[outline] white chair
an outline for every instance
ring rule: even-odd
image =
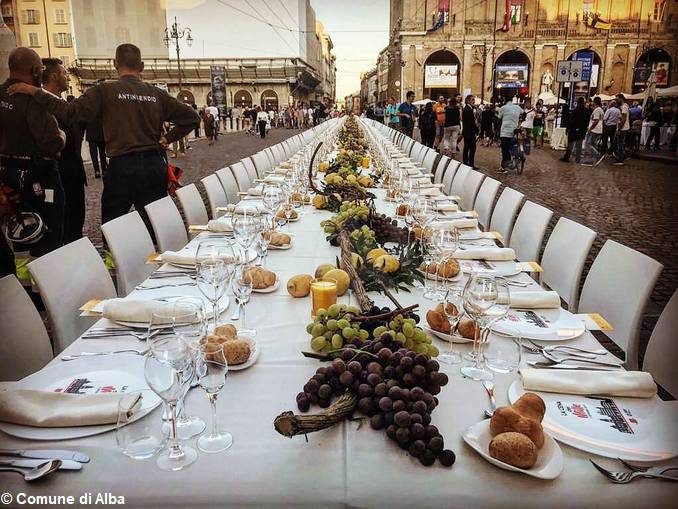
[[[460,164],[454,177],[451,184],[449,194],[452,195],[457,195],[461,196],[463,189],[463,184],[467,176],[472,169],[472,168],[464,164]]]
[[[268,147],[263,151],[268,159],[271,168],[275,167],[277,163],[276,162],[275,154],[273,152],[271,147]]]
[[[210,213],[212,218],[217,218],[217,213],[216,211],[217,207],[224,207],[228,205],[228,199],[219,178],[215,173],[201,179],[201,181],[205,189],[210,207]]]
[[[664,308],[652,332],[643,361],[643,370],[652,374],[656,382],[660,385],[674,397],[678,397],[678,377],[676,377],[676,366],[678,362],[678,343],[675,336],[678,329],[678,291],[676,291]]]
[[[255,165],[251,157],[246,157],[241,160],[246,170],[249,179],[252,182],[259,178],[256,169]]]
[[[502,237],[502,241],[505,246],[509,245],[511,233],[515,219],[524,196],[523,194],[511,188],[506,187],[502,192],[492,213],[489,230],[499,232]]]
[[[435,150],[429,149],[425,155],[422,161],[422,166],[426,168],[428,172],[433,172],[434,165],[439,155]]]
[[[155,251],[152,240],[138,212],[133,211],[129,213],[107,222],[101,226],[102,231],[115,263],[118,294],[123,297],[129,294],[135,287],[146,279],[155,269],[153,265],[146,263],[148,256]]]
[[[251,186],[251,182],[247,174],[244,164],[241,162],[237,162],[230,167],[232,173],[236,179],[237,185],[240,191],[243,192],[247,191]],[[228,196],[228,189],[227,194]]]
[[[184,247],[188,242],[187,232],[179,211],[169,195],[144,206],[152,226],[159,252],[163,252],[169,250],[176,251]]]
[[[448,156],[442,155],[439,160],[436,166],[434,174],[434,184],[438,184],[442,183],[443,177],[449,164],[451,160]]]
[[[519,213],[513,228],[508,246],[514,249],[516,257],[519,261],[535,261],[539,262],[539,255],[545,233],[549,222],[554,213],[549,209],[530,201],[526,201]]]
[[[286,158],[284,150],[281,144],[277,144],[272,147],[272,150],[275,157],[275,161],[277,165],[278,164],[285,160]]]
[[[488,228],[494,202],[495,199],[500,187],[500,182],[490,177],[486,177],[483,181],[476,197],[473,209],[478,213],[478,222],[484,229]]]
[[[186,222],[190,225],[205,225],[208,221],[208,214],[202,198],[195,184],[190,184],[177,189],[176,194],[184,214]]]
[[[637,251],[611,240],[607,240],[598,254],[591,267],[583,285],[578,311],[580,313],[600,313],[615,329],[605,334],[625,352],[625,364],[630,369],[636,369],[638,365],[638,354],[639,332],[644,309],[657,279],[664,265]]]
[[[263,178],[263,177],[272,167],[264,151],[260,151],[252,155],[251,157],[256,169],[257,174],[259,178]]]
[[[403,144],[401,148],[405,154],[409,154],[415,142],[416,141],[410,138],[405,138],[405,142]]]
[[[451,159],[445,172],[442,181],[443,186],[442,189],[445,194],[450,195],[450,190],[452,183],[460,165],[459,161]]]
[[[97,321],[99,317],[82,317],[79,308],[91,299],[105,299],[117,297],[114,284],[98,252],[88,238],[81,238],[30,262],[28,268],[38,288],[51,322],[55,354],[60,353],[88,328]]]
[[[476,197],[476,196],[484,178],[484,174],[470,168],[466,177],[463,182],[461,192],[461,203],[460,203],[462,210],[472,210]]]
[[[238,190],[239,192],[239,184],[229,166],[216,171],[216,174],[226,194],[228,203],[234,204],[239,201]]]
[[[559,294],[562,300],[566,302],[570,311],[577,313],[579,287],[583,268],[596,236],[596,232],[589,228],[566,218],[561,217],[556,224],[546,244],[541,262],[542,269],[541,282]]]
[[[2,304],[0,308],[0,381],[16,381],[43,368],[53,357],[52,347],[43,321],[26,291],[13,274],[0,278],[0,293]]]

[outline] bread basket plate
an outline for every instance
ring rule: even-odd
[[[575,395],[535,391],[529,391],[536,393],[544,400],[546,411],[542,425],[558,441],[586,452],[609,458],[620,458],[628,461],[653,463],[666,460],[678,456],[678,443],[676,439],[675,424],[678,420],[678,401],[662,401],[658,397],[640,398]],[[508,389],[509,402],[514,403],[526,392],[519,380],[515,380]]]
[[[292,246],[292,241],[290,238],[290,242],[288,244],[280,245],[281,246],[269,244],[268,249],[271,250],[287,250],[291,248]]]
[[[264,294],[268,293],[272,293],[276,291],[279,287],[280,283],[280,281],[276,274],[276,279],[275,283],[271,286],[266,288],[260,289],[253,289],[252,291],[255,293],[262,293]]]
[[[471,426],[464,431],[462,435],[464,441],[488,462],[502,469],[527,475],[537,478],[548,480],[557,478],[562,472],[564,464],[562,450],[555,440],[548,433],[544,433],[545,437],[544,446],[538,452],[537,461],[533,467],[529,469],[524,469],[516,467],[493,458],[489,453],[489,445],[493,437],[490,432],[490,420],[486,419]]]
[[[433,329],[425,325],[421,325],[422,329],[427,332],[442,340],[446,342],[450,342],[450,335]],[[473,343],[473,340],[455,334],[452,337],[452,343],[459,344]]]
[[[228,369],[230,371],[238,371],[246,369],[253,365],[257,360],[260,354],[260,347],[252,335],[244,332],[238,332],[238,339],[243,340],[248,342],[250,346],[250,355],[247,361],[241,364],[229,364]]]

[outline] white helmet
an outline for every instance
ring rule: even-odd
[[[42,238],[45,231],[45,225],[40,215],[34,212],[22,212],[15,215],[9,215],[4,221],[2,225],[3,232],[10,243],[23,244],[33,244],[37,242]]]

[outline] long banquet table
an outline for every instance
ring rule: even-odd
[[[458,457],[453,468],[423,466],[386,437],[384,431],[374,431],[366,424],[345,421],[327,430],[289,439],[275,432],[272,421],[281,411],[296,410],[295,396],[318,366],[318,361],[303,357],[299,351],[309,349],[309,338],[304,326],[309,322],[310,298],[294,299],[287,294],[284,282],[295,273],[312,273],[317,265],[334,261],[340,250],[327,244],[319,223],[332,214],[307,208],[300,221],[290,224],[294,244],[290,250],[270,251],[267,266],[278,274],[282,284],[273,294],[253,294],[247,309],[248,327],[255,326],[262,354],[250,369],[230,373],[218,403],[221,425],[234,435],[234,444],[228,451],[217,454],[201,453],[197,462],[184,471],[170,473],[158,470],[153,459],[138,462],[123,455],[117,447],[114,432],[61,442],[32,442],[1,434],[1,448],[65,448],[81,450],[93,458],[80,472],[60,471],[39,483],[27,484],[15,473],[0,473],[1,491],[34,495],[74,495],[105,492],[124,497],[126,506],[170,507],[238,506],[259,507],[481,507],[485,508],[570,507],[675,507],[676,485],[668,482],[641,480],[629,485],[613,485],[588,463],[592,455],[561,444],[564,454],[564,469],[559,478],[549,482],[495,468],[464,443],[461,436],[464,429],[481,420],[489,401],[481,383],[460,377],[459,366],[440,365],[450,375],[450,382],[439,395],[440,404],[433,413],[433,421]],[[107,351],[119,348],[144,348],[143,342],[130,339],[78,339],[62,354],[75,354],[81,351]],[[209,409],[205,393],[200,388],[190,391],[186,399],[188,413],[208,419]],[[421,319],[434,303],[421,298],[421,289],[414,289],[411,294],[399,293],[402,306],[419,302]],[[496,375],[497,404],[507,404],[507,389],[517,374]],[[143,297],[199,293],[195,287],[180,287],[140,292]],[[377,210],[394,214],[394,205],[383,200],[383,190],[378,190]],[[590,348],[598,344],[589,332],[570,343]],[[614,460],[594,458],[607,467],[620,467]],[[146,419],[155,419],[160,427],[160,407]],[[372,295],[380,305],[389,305],[384,296]],[[516,279],[535,282],[524,272]],[[222,320],[231,317],[232,305],[222,316]],[[447,344],[434,339],[439,348],[445,349]],[[461,352],[471,348],[467,345],[456,345]],[[102,319],[96,326],[112,325]],[[121,367],[128,357],[119,355]],[[51,363],[62,363],[58,356]],[[511,287],[511,291],[529,290]]]

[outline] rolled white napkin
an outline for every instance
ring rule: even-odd
[[[233,227],[231,221],[227,218],[223,219],[217,219],[209,220],[207,227],[208,231],[213,232],[233,232]]]
[[[420,195],[424,196],[428,196],[435,197],[441,195],[441,190],[436,187],[431,187],[429,188],[421,189],[419,193]]]
[[[655,396],[657,392],[657,387],[652,377],[649,373],[637,371],[598,371],[524,368],[519,370],[524,389],[529,390],[567,394],[588,395],[599,395],[644,398],[649,398]]]
[[[284,176],[276,175],[270,175],[265,177],[264,181],[268,183],[280,183],[284,182]]]
[[[289,168],[281,168],[279,167],[274,169],[274,174],[279,175],[285,175],[289,172]]]
[[[422,172],[419,171],[419,169],[413,167],[411,168],[407,168],[407,174],[413,176],[418,175]]]
[[[195,261],[196,251],[185,251],[167,251],[163,252],[160,256],[160,260],[164,263],[187,265],[194,265]]]
[[[510,307],[520,309],[556,309],[560,307],[560,298],[557,292],[553,291],[518,291],[510,293]],[[501,304],[505,303],[504,295],[502,295],[499,300]]]
[[[459,210],[459,209],[458,205],[452,202],[439,202],[436,207],[438,211],[443,212],[455,212]]]
[[[437,228],[442,229],[451,229],[456,228],[460,229],[469,228],[478,228],[478,222],[476,218],[460,218],[456,219],[441,221],[437,221]]]
[[[23,425],[41,427],[62,427],[110,424],[117,423],[119,402],[127,409],[128,413],[132,413],[141,402],[141,394],[105,393],[86,395],[34,390],[20,389],[0,392],[0,421]]]
[[[485,247],[478,247],[476,248],[472,248],[461,250],[458,249],[453,255],[455,259],[474,260],[499,261],[510,261],[515,260],[515,251],[511,248]]]
[[[176,303],[144,299],[116,298],[105,300],[102,304],[102,317],[116,321],[140,323],[149,323],[153,313],[173,312]]]
[[[247,194],[251,196],[261,196],[263,193],[263,188],[260,186],[256,186],[258,187],[250,188],[247,190]]]

